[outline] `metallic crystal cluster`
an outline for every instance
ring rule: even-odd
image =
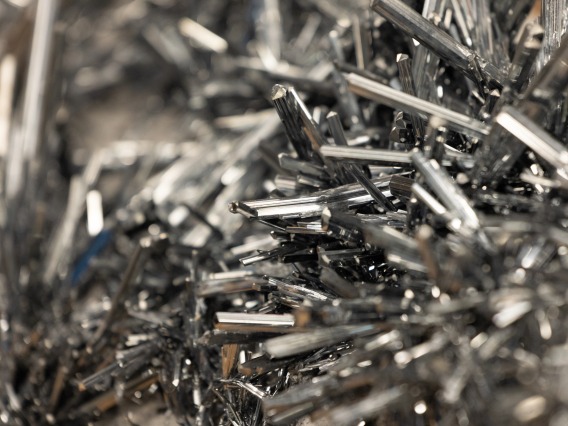
[[[568,71],[568,0],[392,0],[356,1],[295,0],[189,1],[161,0],[0,0],[0,425],[346,425],[473,426],[478,425],[568,425]]]

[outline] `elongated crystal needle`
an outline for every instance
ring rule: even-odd
[[[479,64],[479,70],[489,86],[498,89],[502,87],[502,76],[498,69],[492,64],[479,57],[476,53],[461,44],[400,0],[374,0],[371,8],[395,25],[408,35],[418,40],[439,56],[461,70],[476,83],[478,79],[475,71],[475,63]]]
[[[416,114],[423,114],[429,117],[436,116],[446,121],[447,127],[454,131],[475,137],[482,137],[489,134],[489,127],[482,123],[472,118],[424,100],[355,74],[349,74],[346,78],[349,84],[350,90],[361,96],[392,107]]]

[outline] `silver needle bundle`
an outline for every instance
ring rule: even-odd
[[[105,2],[0,0],[0,424],[15,425],[366,425],[565,425],[568,420],[568,302],[564,279],[568,273],[568,36],[568,1],[382,0],[349,2],[256,0],[242,1],[113,0]]]

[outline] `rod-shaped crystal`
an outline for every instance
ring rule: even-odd
[[[351,164],[347,166],[347,169],[351,174],[361,185],[369,194],[377,204],[385,210],[396,211],[395,207],[389,199],[385,196],[381,190],[376,187],[373,183],[357,166]]]
[[[515,108],[510,106],[505,106],[497,117],[495,122],[514,136],[546,161],[558,169],[566,169],[568,166],[568,152],[564,146],[547,132]]]
[[[408,152],[388,150],[384,149],[371,149],[353,147],[339,146],[328,146],[330,145],[322,147],[321,152],[323,156],[328,158],[361,163],[379,165],[398,166],[411,164],[412,161]]]
[[[260,314],[233,312],[218,312],[215,314],[218,325],[253,325],[277,327],[293,327],[295,321],[294,316],[290,314]]]
[[[365,225],[363,228],[364,242],[372,247],[383,248],[387,250],[392,249],[401,252],[407,252],[413,255],[417,253],[417,245],[415,240],[407,235],[388,226]]]
[[[546,115],[559,99],[563,97],[568,88],[568,37],[564,37],[559,47],[554,52],[551,58],[542,69],[534,78],[529,86],[523,95],[519,105],[521,111],[532,119],[540,120]]]
[[[437,116],[446,121],[448,128],[460,133],[475,137],[481,137],[486,136],[489,132],[489,127],[481,122],[472,118],[400,91],[360,76],[355,74],[349,74],[346,78],[349,84],[350,90],[359,95],[366,98],[391,107],[412,113],[419,114],[423,114],[428,117]]]
[[[442,58],[469,76],[475,83],[479,80],[474,68],[476,63],[482,75],[490,87],[498,88],[502,87],[500,71],[493,65],[482,59],[472,51],[458,42],[448,34],[443,31],[400,0],[374,0],[371,7],[377,12],[399,28],[408,35],[416,39]]]
[[[369,63],[371,54],[370,51],[370,43],[368,39],[367,32],[364,19],[362,23],[358,15],[353,15],[352,20],[352,29],[354,42],[356,63],[358,68],[363,70],[366,69]]]
[[[412,62],[408,55],[404,54],[398,54],[396,59],[399,72],[399,78],[404,92],[412,96],[416,96],[416,92],[412,74]],[[420,118],[417,114],[411,114],[411,120],[416,140],[420,144],[423,140],[425,133],[423,124]]]
[[[229,45],[227,41],[218,35],[196,22],[188,18],[182,18],[179,22],[178,26],[181,34],[193,40],[204,48],[216,53],[223,53],[228,50]]]
[[[274,85],[272,92],[272,101],[285,129],[289,140],[296,151],[300,159],[310,159],[310,149],[306,144],[300,129],[297,124],[297,120],[287,101],[287,90],[284,86],[278,85]]]
[[[360,325],[356,326],[343,326],[314,330],[307,332],[297,333],[276,337],[265,342],[264,349],[268,355],[274,358],[282,358],[308,352],[322,347],[331,345],[352,338],[378,333],[380,329],[373,325]]]
[[[518,93],[527,83],[537,55],[541,47],[544,33],[544,29],[536,23],[532,23],[527,25],[521,36],[521,38],[517,46],[509,71],[508,78],[508,82],[513,90]]]
[[[431,211],[437,215],[442,216],[447,214],[447,209],[432,196],[424,187],[417,183],[412,184],[412,191],[416,198],[426,205]]]
[[[328,123],[331,134],[337,146],[347,146],[348,144],[347,139],[343,130],[340,117],[336,112],[332,111],[327,116]]]
[[[462,191],[446,172],[440,166],[435,160],[428,160],[419,152],[414,152],[412,157],[417,168],[424,177],[427,183],[447,207],[455,212],[467,227],[471,229],[479,229],[479,220],[475,211],[474,211],[465,195]]]
[[[15,56],[11,54],[6,54],[0,62],[0,159],[3,161],[8,151],[13,104],[13,99],[16,87],[15,88],[17,66],[17,62]],[[4,173],[2,169],[2,175]]]
[[[353,299],[359,297],[359,292],[357,288],[353,284],[353,283],[340,276],[339,274],[332,269],[327,267],[323,267],[321,273],[320,278],[323,283],[336,294],[343,298]]]
[[[328,206],[335,205],[357,205],[367,203],[372,200],[371,196],[358,184],[353,184],[345,185],[328,190],[320,191],[311,195],[292,197],[277,199],[269,199],[239,202],[234,202],[230,204],[229,209],[232,213],[239,213],[248,217],[252,217],[260,219],[268,219],[277,217],[286,218],[310,217],[320,215],[323,210]],[[392,178],[391,176],[378,178],[372,180],[373,184],[380,188],[385,188]]]
[[[403,401],[407,392],[404,386],[398,386],[383,390],[375,390],[371,392],[366,396],[349,405],[341,405],[333,408],[326,412],[324,419],[325,424],[344,425],[348,425],[352,424],[361,418],[366,418],[376,416],[390,407]]]
[[[331,74],[332,79],[334,83],[334,89],[339,105],[347,118],[348,127],[354,130],[363,129],[363,117],[355,95],[348,90],[348,86],[344,76],[340,71],[334,69]]]

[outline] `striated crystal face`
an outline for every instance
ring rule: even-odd
[[[556,0],[554,1],[541,1],[540,22],[545,30],[542,48],[537,63],[537,69],[541,69],[550,59],[552,54],[560,45],[562,37],[568,28],[568,2],[565,0]]]

